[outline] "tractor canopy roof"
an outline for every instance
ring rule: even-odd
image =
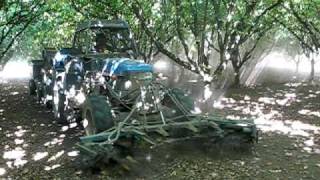
[[[80,31],[85,29],[98,28],[106,28],[113,29],[111,28],[118,29],[129,29],[128,23],[122,20],[89,20],[91,21],[86,21],[82,23],[79,24],[76,30],[76,31]]]

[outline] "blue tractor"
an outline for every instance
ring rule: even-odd
[[[52,59],[56,52],[56,50],[52,48],[44,48],[42,52],[42,59],[38,60],[33,60],[32,63],[32,70],[33,68],[32,75],[33,75],[29,82],[29,91],[30,95],[35,95],[39,103],[43,103],[46,107],[51,108],[52,106]]]
[[[156,145],[169,138],[185,139],[186,137],[203,136],[215,138],[221,138],[231,135],[239,135],[247,142],[252,142],[257,139],[257,132],[256,125],[250,120],[229,120],[214,116],[193,114],[194,106],[194,101],[180,89],[167,87],[163,85],[153,70],[153,66],[137,59],[138,55],[127,23],[123,21],[112,21],[101,20],[85,22],[79,25],[76,31],[72,49],[62,49],[58,52],[53,60],[54,73],[53,98],[53,110],[59,122],[69,122],[73,120],[78,120],[84,128],[86,135],[80,138],[80,143],[77,144],[82,154],[86,155],[84,160],[105,161],[115,160],[121,161],[120,151],[131,146],[133,141],[138,142],[145,142],[151,145]]]

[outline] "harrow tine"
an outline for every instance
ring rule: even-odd
[[[143,140],[144,140],[152,145],[156,145],[157,144],[148,138],[144,136],[141,136]]]
[[[139,162],[137,161],[131,156],[127,156],[126,158],[129,162],[137,164]]]
[[[169,133],[167,131],[160,127],[161,128],[157,128],[155,131],[161,135],[167,137],[169,136]]]
[[[138,160],[137,162],[133,157],[129,156],[125,156],[127,157],[120,159],[116,159],[116,161],[120,166],[121,167],[126,171],[130,171],[132,168],[138,164]]]
[[[194,124],[189,123],[186,128],[194,132],[195,133],[199,132],[198,128],[193,125]]]

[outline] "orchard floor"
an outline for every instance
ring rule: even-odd
[[[255,119],[262,132],[258,143],[254,145],[253,149],[247,151],[229,150],[225,147],[220,147],[210,141],[203,139],[164,145],[154,149],[143,149],[135,152],[134,157],[137,162],[131,166],[131,170],[127,171],[120,167],[104,167],[100,171],[79,169],[75,164],[78,153],[74,146],[80,136],[84,134],[83,130],[74,124],[67,126],[60,125],[55,122],[51,111],[36,103],[33,97],[28,96],[27,81],[19,80],[4,81],[0,79],[0,179],[319,179],[320,175],[320,87],[303,84],[290,84],[229,90],[219,103],[215,103],[215,112],[232,119],[236,119],[244,117],[251,117]]]

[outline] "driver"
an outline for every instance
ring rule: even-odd
[[[96,52],[102,53],[105,52],[106,48],[107,50],[106,42],[107,40],[104,34],[102,33],[98,33],[100,34],[96,34],[96,38],[95,40],[96,44],[95,48]]]

